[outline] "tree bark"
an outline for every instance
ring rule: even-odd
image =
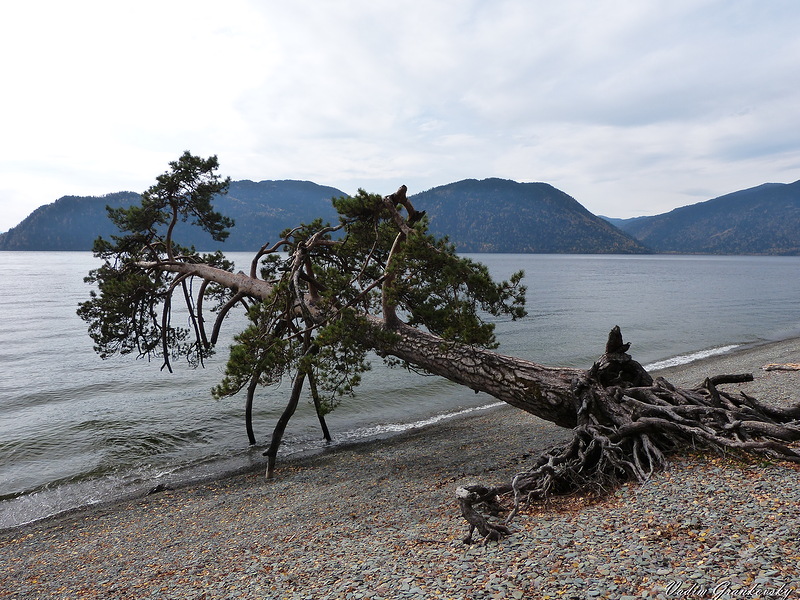
[[[586,371],[580,369],[547,367],[524,359],[508,356],[478,347],[451,342],[416,328],[400,323],[392,327],[376,317],[364,316],[365,322],[369,325],[365,337],[368,344],[381,355],[390,355],[420,367],[433,374],[438,375],[476,391],[484,392],[515,407],[563,427],[575,427],[580,406],[580,390],[588,384]]]
[[[252,377],[247,389],[245,409],[245,423],[249,442],[251,446],[257,444],[252,422],[252,413],[254,397],[258,385],[260,373],[256,372]]]

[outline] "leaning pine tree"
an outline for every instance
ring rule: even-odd
[[[326,437],[324,414],[357,386],[372,351],[388,362],[439,375],[573,431],[570,442],[547,451],[509,482],[495,486],[474,485],[457,489],[456,495],[472,535],[476,528],[484,540],[499,539],[508,532],[507,526],[482,514],[496,510],[502,497],[510,498],[508,524],[522,503],[573,492],[608,489],[622,480],[644,480],[664,466],[670,454],[688,448],[739,449],[800,463],[800,451],[791,444],[800,438],[800,405],[777,409],[744,394],[734,395],[718,388],[721,383],[749,380],[748,374],[712,377],[693,389],[680,389],[660,378],[655,380],[629,355],[618,326],[611,330],[604,353],[589,370],[550,367],[494,352],[497,345],[492,324],[481,319],[481,314],[525,316],[522,272],[501,283],[493,281],[485,266],[457,255],[450,244],[427,233],[425,215],[410,204],[405,186],[386,198],[364,192],[332,200],[340,216],[338,224],[309,223],[288,231],[255,253],[248,273],[235,272],[221,253],[203,255],[179,245],[173,236],[177,222],[190,219],[220,241],[233,223],[213,210],[212,199],[227,190],[228,181],[219,179],[217,158],[201,159],[186,152],[143,196],[141,206],[108,211],[122,234],[95,243],[95,253],[104,263],[86,278],[98,288],[79,309],[100,356],[131,353],[159,357],[167,369],[179,357],[198,365],[211,353],[225,318],[234,307],[246,310],[250,325],[235,337],[224,378],[213,392],[219,397],[245,392],[247,432],[255,444],[250,414],[257,389],[290,378],[292,389],[267,451],[269,477],[273,474],[278,445],[305,387],[311,393]],[[176,327],[169,318],[175,296],[189,309],[189,328]]]

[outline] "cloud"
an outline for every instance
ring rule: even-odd
[[[8,90],[0,99],[0,232],[16,224],[36,207],[67,194],[101,194],[125,189],[144,190],[183,150],[219,156],[223,171],[236,179],[308,179],[353,192],[359,187],[388,193],[404,182],[414,192],[469,177],[501,176],[522,181],[547,181],[569,193],[594,212],[614,216],[653,214],[703,199],[696,190],[706,190],[711,197],[764,182],[800,180],[800,89],[794,84],[800,67],[800,6],[792,0],[679,0],[661,3],[496,0],[391,3],[371,0],[310,1],[190,0],[123,2],[41,0],[9,7],[0,51],[15,58],[2,66]]]

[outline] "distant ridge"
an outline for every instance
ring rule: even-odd
[[[317,217],[330,221],[337,217],[330,201],[333,197],[345,195],[341,190],[305,181],[267,181],[255,182],[244,180],[232,182],[228,194],[216,199],[215,208],[235,220],[236,224],[224,245],[214,242],[205,232],[183,223],[179,224],[177,235],[184,245],[193,245],[200,250],[206,251],[223,248],[227,251],[243,251],[256,250],[265,242],[278,240],[282,230]],[[18,225],[0,236],[0,250],[89,251],[98,236],[108,237],[119,232],[107,217],[106,204],[113,207],[128,206],[140,200],[140,195],[133,192],[121,192],[98,197],[65,196],[51,204],[38,208]]]
[[[592,214],[573,198],[547,183],[523,183],[493,178],[481,180],[469,179],[441,186],[410,196],[415,205],[428,214],[432,233],[448,236],[459,252],[556,253],[645,253],[800,255],[800,181],[789,184],[768,183],[655,216],[620,219],[601,218]],[[276,242],[282,230],[318,218],[334,223],[337,217],[330,200],[345,193],[340,190],[306,181],[283,180],[232,181],[229,194],[217,199],[216,208],[237,222],[225,244],[215,243],[201,231],[184,225],[178,233],[180,240],[201,250],[254,251],[266,242]],[[36,209],[18,225],[0,236],[0,250],[91,250],[94,239],[118,233],[106,216],[105,206],[128,206],[141,198],[135,192],[119,192],[97,197],[64,196],[53,203]]]
[[[108,218],[105,209],[106,204],[114,207],[127,206],[139,201],[140,197],[137,193],[127,191],[114,193],[98,197],[65,196],[50,204],[37,208],[17,226],[0,235],[0,250],[66,251],[91,250],[94,239],[101,235],[107,238],[118,231]]]
[[[347,195],[342,191],[333,187],[320,185],[309,181],[285,180],[268,180],[257,182],[241,180],[232,182],[228,193],[216,199],[214,205],[217,210],[234,219],[235,223],[226,242],[220,247],[227,251],[255,251],[267,242],[273,243],[278,241],[283,230],[320,218],[324,221],[336,222],[338,216],[331,202],[332,198]],[[207,248],[211,240],[194,227],[190,235],[202,234],[201,243],[193,242],[197,248]],[[185,230],[181,234],[185,239],[189,232]]]
[[[429,214],[431,233],[448,236],[459,252],[536,253],[645,253],[649,250],[634,239],[593,214],[567,194],[546,183],[521,183],[505,179],[492,178],[481,180],[469,179],[434,188],[412,196],[413,204]]]
[[[610,221],[658,253],[710,254],[800,255],[800,180],[790,184],[770,183],[735,192],[693,205],[682,207],[661,215]]]
[[[439,187],[412,196],[412,201],[429,215],[432,233],[448,236],[460,252],[625,253],[647,251],[642,245],[588,211],[572,198],[548,184],[519,183],[500,179],[467,180]],[[217,199],[215,206],[222,213],[237,222],[225,244],[215,243],[202,231],[183,225],[176,235],[185,245],[193,245],[200,250],[253,251],[265,243],[277,241],[282,230],[317,218],[336,223],[337,216],[330,200],[346,194],[338,189],[304,181],[243,181],[232,182],[228,194]],[[49,205],[40,207],[14,228],[0,236],[0,250],[91,250],[94,239],[117,233],[106,215],[105,206],[127,206],[139,200],[139,195],[132,192],[122,192],[99,197],[66,196]]]

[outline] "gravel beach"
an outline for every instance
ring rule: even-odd
[[[597,503],[578,498],[522,511],[513,524],[514,534],[497,544],[465,546],[461,541],[467,529],[453,498],[457,485],[503,482],[524,468],[527,458],[568,437],[568,432],[504,405],[392,437],[279,463],[278,478],[267,482],[259,472],[162,492],[113,505],[96,507],[0,533],[0,598],[61,599],[105,598],[122,599],[414,599],[679,598],[800,598],[800,478],[797,466],[726,456],[703,456],[689,452],[643,485],[627,484]],[[800,362],[800,341],[794,338],[654,373],[680,385],[694,385],[713,374],[753,372],[755,382],[730,386],[777,404],[800,399],[800,371],[762,371],[766,363]]]

